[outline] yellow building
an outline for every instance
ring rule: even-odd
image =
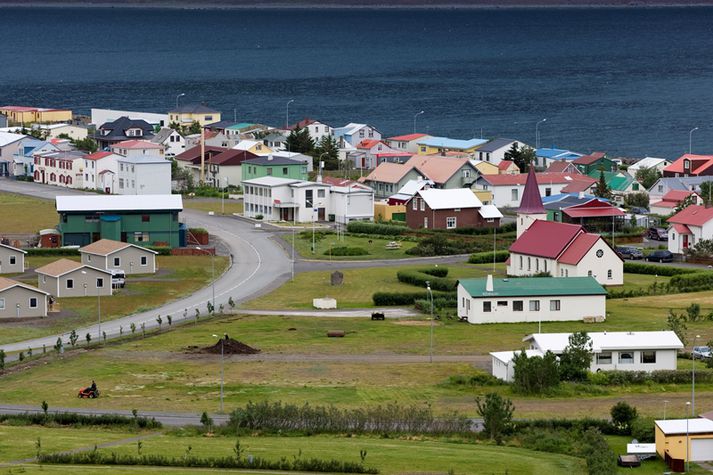
[[[252,153],[256,155],[263,156],[272,154],[275,151],[260,141],[248,140],[242,140],[232,148],[236,150],[240,150],[245,151]]]
[[[481,201],[483,205],[487,205],[492,204],[493,196],[492,191],[488,190],[472,190],[476,197]]]
[[[713,421],[706,418],[694,418],[692,419],[672,419],[655,421],[655,435],[656,451],[673,471],[683,471],[686,461],[696,462],[713,460]]]
[[[405,221],[405,205],[389,205],[387,202],[383,201],[374,203],[374,221],[378,222],[399,221]]]
[[[472,160],[471,162],[475,167],[481,175],[495,175],[499,174],[499,167],[489,162],[478,160]]]
[[[40,123],[44,124],[48,123],[71,122],[72,118],[72,110],[41,108],[8,105],[0,107],[0,113],[8,117],[9,124],[16,125],[23,125],[27,124]]]
[[[217,122],[221,121],[221,112],[200,104],[193,104],[179,107],[170,111],[169,112],[169,123],[177,123],[182,126],[188,127],[194,122],[198,122],[202,127]]]
[[[444,137],[431,137],[427,136],[417,142],[418,150],[418,155],[427,155],[438,154],[443,155],[449,152],[461,152],[470,154],[489,141],[482,139],[474,139],[466,140],[452,139]]]

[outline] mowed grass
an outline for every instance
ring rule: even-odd
[[[243,202],[231,199],[225,199],[221,205],[221,198],[188,198],[184,197],[183,202],[184,208],[197,210],[219,214],[224,210],[225,214],[228,215],[235,213],[243,213]]]
[[[413,257],[404,252],[416,246],[417,242],[407,241],[401,241],[396,238],[386,238],[351,236],[337,236],[337,234],[327,234],[320,239],[315,239],[315,252],[312,252],[311,230],[306,229],[300,237],[299,232],[295,237],[295,249],[304,259],[325,260],[358,260],[393,259]],[[348,247],[364,249],[369,254],[360,256],[330,256],[330,250],[337,247]],[[401,244],[400,249],[387,249],[386,245],[394,240]],[[291,245],[292,235],[284,235],[284,239]]]
[[[37,233],[40,229],[53,228],[58,224],[58,216],[53,201],[40,199],[29,196],[0,192],[0,203],[1,229],[0,234],[5,233],[15,234],[26,233]]]
[[[101,297],[101,313],[103,322],[160,306],[165,303],[187,295],[207,285],[211,278],[211,265],[210,258],[206,256],[158,256],[159,272],[155,275],[149,275],[129,277],[127,286],[123,289],[116,289],[114,296]],[[58,298],[60,313],[50,313],[47,318],[20,322],[0,322],[0,344],[27,339],[70,330],[94,323],[97,318],[97,297],[92,297]],[[28,260],[30,268],[35,268],[56,260],[56,257],[33,257]],[[217,277],[221,274],[228,265],[228,259],[224,257],[216,257],[215,262]],[[36,278],[28,278],[28,283],[37,286]],[[80,260],[77,256],[72,260]]]

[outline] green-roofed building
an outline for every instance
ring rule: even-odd
[[[551,321],[588,321],[595,322],[604,321],[606,314],[606,290],[592,277],[542,277],[496,278],[489,276],[484,279],[463,279],[458,282],[458,314],[460,318],[474,324],[489,323],[540,322]]]
[[[632,176],[625,172],[616,172],[596,170],[593,170],[587,175],[593,178],[599,180],[601,172],[603,173],[607,185],[614,196],[616,201],[623,202],[623,196],[627,194],[642,191],[646,191],[644,187]]]

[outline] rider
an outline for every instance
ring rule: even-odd
[[[90,388],[92,392],[96,393],[97,389],[97,386],[94,380],[92,380],[92,384],[91,384]]]

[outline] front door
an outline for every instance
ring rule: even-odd
[[[683,235],[683,243],[682,245],[683,249],[687,249],[689,246],[689,236],[687,235]]]
[[[428,229],[428,217],[424,217],[424,226],[423,224],[424,229]]]
[[[325,219],[325,208],[319,208],[318,211],[318,220],[320,221],[324,221]]]

